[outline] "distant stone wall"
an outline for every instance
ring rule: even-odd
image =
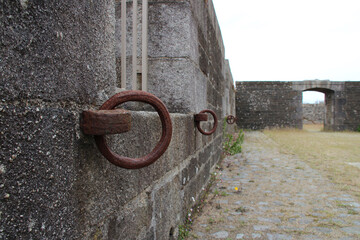
[[[301,97],[296,90],[293,90],[291,82],[266,82],[255,81],[251,82],[236,82],[236,107],[237,123],[239,127],[246,129],[263,129],[267,127],[288,127],[301,128],[302,124]]]
[[[348,82],[312,80],[303,81],[283,82],[278,81],[236,82],[236,111],[238,119],[237,123],[241,128],[258,129],[262,129],[268,127],[279,127],[302,128],[303,109],[302,104],[302,92],[307,91],[318,91],[325,94],[325,103],[324,126],[324,130],[355,130],[360,124],[359,116],[360,112],[360,82]]]
[[[324,123],[325,115],[325,105],[324,103],[321,103],[317,104],[304,104],[302,105],[303,109],[303,124],[322,124]]]
[[[360,125],[360,82],[345,82],[346,102],[344,107],[345,111],[344,112],[344,119],[345,117],[344,124],[345,124],[352,130],[356,130]]]
[[[92,137],[83,134],[79,126],[81,111],[91,109],[96,109],[119,89],[119,51],[120,1],[99,0],[95,1],[12,1],[4,0],[3,25],[4,33],[1,37],[0,106],[0,154],[1,198],[0,239],[177,239],[178,226],[185,218],[188,210],[195,202],[209,179],[211,170],[220,159],[222,150],[222,132],[221,123],[227,114],[235,115],[235,94],[229,65],[224,58],[224,48],[212,1],[184,0],[149,1],[149,91],[159,97],[169,109],[173,125],[173,136],[169,147],[163,156],[152,165],[138,170],[127,170],[112,165],[99,153]],[[132,128],[130,132],[107,137],[112,151],[124,156],[139,157],[149,152],[158,141],[161,127],[158,115],[146,107],[142,111],[132,111]],[[196,129],[193,115],[203,109],[212,109],[218,114],[219,126],[214,135],[204,136]],[[127,1],[128,8],[131,13],[131,1]],[[204,123],[204,128],[209,128],[210,123]]]

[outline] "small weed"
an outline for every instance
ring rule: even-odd
[[[349,206],[337,201],[336,204],[338,207],[344,208],[348,209],[349,207]]]
[[[359,213],[353,209],[348,209],[348,214],[354,215],[358,215]]]
[[[213,193],[215,195],[219,195],[219,193],[218,189],[215,189]]]
[[[216,172],[212,173],[208,184],[205,188],[203,188],[198,199],[198,202],[189,209],[188,214],[187,214],[185,219],[183,225],[179,225],[178,229],[178,240],[185,240],[190,235],[191,227],[193,220],[196,216],[196,215],[200,213],[202,209],[207,202],[206,200],[208,196],[211,192],[211,189],[214,184],[217,180],[216,176]]]
[[[189,235],[189,229],[184,225],[180,225],[179,228],[179,233],[178,240],[185,240]]]
[[[299,166],[298,166],[294,169],[303,170],[304,170],[304,168]]]
[[[209,218],[208,221],[209,224],[214,224],[216,222],[213,218]]]
[[[360,124],[357,128],[357,132],[360,132]]]
[[[243,213],[247,211],[247,209],[246,208],[241,206],[241,207],[238,208],[234,211]]]
[[[226,127],[227,123],[226,124],[226,119],[224,119],[223,130],[224,141],[223,148],[226,155],[234,155],[241,152],[242,150],[242,144],[244,141],[244,133],[242,129],[239,131],[236,138],[231,134],[225,132]]]
[[[244,221],[240,220],[238,224],[240,227],[243,227],[247,226],[247,223]]]
[[[193,233],[190,233],[191,237],[196,238],[194,239],[199,239],[199,236]]]
[[[224,191],[222,191],[221,193],[221,197],[222,195],[224,197],[230,195]]]

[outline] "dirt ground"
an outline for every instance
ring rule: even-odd
[[[305,239],[309,240],[322,239],[340,239],[345,240],[360,239],[360,204],[356,196],[340,190],[329,178],[310,166],[296,155],[282,150],[281,146],[260,131],[245,132],[245,140],[242,153],[224,159],[221,165],[216,171],[217,179],[216,184],[213,185],[205,206],[202,211],[194,220],[189,239],[266,239],[270,240],[283,239]]]

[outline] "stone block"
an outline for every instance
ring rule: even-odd
[[[185,1],[167,2],[162,1],[162,2],[149,3],[149,47],[148,52],[150,57],[154,58],[163,57],[187,57],[197,61],[197,54],[196,50],[198,45],[194,35],[195,27],[193,21],[190,3]]]
[[[123,169],[113,165],[100,155],[93,143],[92,137],[88,138],[89,143],[84,142],[82,146],[80,157],[80,167],[78,185],[79,195],[83,217],[87,221],[82,224],[86,226],[96,225],[101,220],[102,216],[108,216],[113,210],[115,206],[122,206],[152,185],[156,181],[160,179],[170,171],[174,169],[191,154],[194,154],[194,138],[192,126],[192,115],[171,114],[173,125],[173,138],[169,147],[162,157],[153,164],[141,169],[133,170]],[[126,133],[117,135],[110,140],[109,144],[113,150],[117,154],[129,157],[140,157],[150,152],[160,138],[161,127],[157,113],[149,112],[132,112],[132,130]],[[190,174],[193,174],[192,169]],[[85,229],[86,232],[90,231]]]
[[[196,157],[192,157],[189,163],[181,172],[181,181],[182,185],[185,185],[195,177],[199,170],[200,166],[197,158]]]
[[[156,222],[156,226],[155,233],[157,239],[177,239],[177,235],[178,231],[177,227],[179,223],[184,217],[181,212],[182,208],[182,198],[180,188],[180,180],[178,174],[176,176],[157,190],[154,190],[153,194],[154,204],[154,217]]]
[[[0,106],[0,131],[2,136],[0,142],[1,149],[0,153],[1,163],[1,181],[0,196],[1,202],[0,207],[1,215],[0,224],[1,228],[0,238],[5,239],[50,239],[54,238],[69,239],[77,236],[77,201],[74,195],[76,180],[76,167],[77,155],[75,150],[76,144],[76,126],[79,120],[77,112],[44,105],[36,107],[24,103],[17,105],[10,104]]]
[[[157,69],[157,71],[149,71],[149,85],[148,87],[149,91],[161,99],[167,107],[170,112],[175,113],[195,113],[197,110],[206,108],[204,107],[205,101],[204,101],[206,92],[201,89],[203,85],[204,79],[199,76],[197,68],[193,63],[193,62],[187,59],[150,59],[149,64],[149,69]]]
[[[114,34],[115,21],[114,10],[114,2],[101,0],[92,3],[73,1],[66,1],[66,3],[50,2],[36,3],[32,2],[6,1],[4,5],[4,15],[2,19],[3,25],[2,47],[0,51],[2,62],[7,63],[1,68],[0,87],[0,98],[5,101],[28,99],[41,99],[54,102],[61,101],[71,101],[79,103],[99,103],[104,99],[113,94],[116,75],[115,75],[114,46],[115,41]]]
[[[213,149],[213,145],[211,144],[207,145],[204,149],[204,150],[199,153],[199,162],[201,165],[201,166],[207,162],[208,162],[212,154]]]
[[[103,231],[103,239],[127,239],[132,235],[131,239],[153,239],[155,238],[148,238],[154,235],[153,231],[155,230],[151,227],[151,223],[153,212],[152,206],[153,205],[151,200],[147,194],[141,194],[133,201],[128,204],[119,211],[114,213],[106,219],[106,224],[102,227]],[[99,234],[97,230],[96,232],[92,234],[92,238],[94,238],[95,234]]]

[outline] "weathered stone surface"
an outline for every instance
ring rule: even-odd
[[[149,61],[149,69],[159,69],[159,71],[149,71],[149,82],[148,87],[149,91],[159,97],[166,105],[170,112],[185,113],[196,112],[197,109],[206,109],[206,104],[204,94],[207,93],[199,90],[206,87],[196,89],[196,85],[203,85],[204,79],[199,79],[197,73],[196,67],[190,59],[182,58],[175,58],[173,59],[155,59]],[[195,99],[204,99],[196,102]]]
[[[236,110],[238,118],[237,124],[243,128],[256,129],[263,129],[267,127],[285,127],[302,128],[303,109],[302,106],[302,92],[311,90],[325,93],[325,109],[324,126],[325,130],[355,130],[360,124],[358,120],[359,116],[359,111],[358,107],[360,102],[359,95],[360,82],[336,82],[315,80],[313,81],[285,82],[237,82],[236,104]]]
[[[323,124],[325,119],[325,107],[324,103],[320,103],[318,104],[304,104],[302,105],[303,109],[303,123],[306,124],[315,124],[315,123],[319,124]]]
[[[93,103],[113,93],[114,89],[108,88],[115,82],[115,72],[114,51],[115,37],[114,33],[115,25],[114,2],[106,0],[97,1],[93,3],[69,1],[36,3],[31,1],[11,1],[7,0],[2,3],[3,9],[1,45],[0,53],[2,58],[0,84],[0,98],[4,101],[28,99],[41,99],[54,102],[59,101],[72,101],[80,103]]]
[[[193,114],[207,108],[216,111],[220,122],[225,113],[235,114],[232,109],[222,110],[227,101],[234,102],[234,91],[229,67],[224,68],[224,51],[219,29],[211,1],[150,1],[149,83],[149,91],[159,97],[170,110],[173,127],[173,137],[168,149],[160,159],[150,166],[136,170],[122,169],[111,164],[99,153],[93,137],[82,134],[79,126],[81,111],[96,108],[117,91],[116,66],[119,74],[119,55],[115,48],[116,38],[115,23],[120,14],[114,10],[120,1],[72,2],[41,3],[29,1],[4,1],[4,33],[1,37],[1,70],[0,90],[1,104],[0,109],[1,159],[0,170],[1,184],[0,192],[1,200],[0,239],[176,239],[179,225],[208,182],[213,165],[220,160],[222,131],[221,127],[211,136],[202,136],[195,127]],[[136,158],[149,153],[161,137],[161,127],[158,115],[147,106],[139,104],[123,104],[132,110],[132,128],[130,132],[107,137],[110,148],[119,155]],[[201,59],[199,53],[200,47],[204,49]],[[200,43],[199,30],[204,32]],[[158,28],[162,31],[160,35],[156,35]],[[213,93],[208,95],[208,85]],[[208,62],[206,68],[199,66]]]
[[[211,235],[215,238],[220,239],[224,239],[228,237],[229,235],[230,234],[226,231],[221,231],[217,232]]]
[[[74,150],[76,139],[74,122],[78,120],[78,112],[45,106],[36,107],[23,105],[1,105],[0,118],[0,130],[1,134],[0,143],[1,149],[0,153],[1,163],[1,198],[0,211],[2,212],[0,222],[0,238],[5,239],[28,238],[56,238],[69,239],[77,234],[77,219],[73,213],[77,211],[77,202],[74,197],[76,177],[76,154]]]
[[[177,226],[184,216],[182,214],[182,202],[180,188],[180,181],[179,176],[176,176],[159,189],[153,192],[154,206],[154,210],[156,225],[156,238],[163,239],[167,237],[170,239],[177,239],[177,235],[178,231]]]
[[[107,222],[103,229],[101,228],[104,239],[126,239],[130,236],[135,236],[139,239],[146,239],[146,236],[153,234],[153,228],[150,227],[153,211],[152,206],[152,202],[149,196],[145,194],[141,194],[141,195],[121,209],[121,211],[113,213],[110,217],[107,218]],[[96,233],[99,236],[99,229],[91,236],[94,237]]]

